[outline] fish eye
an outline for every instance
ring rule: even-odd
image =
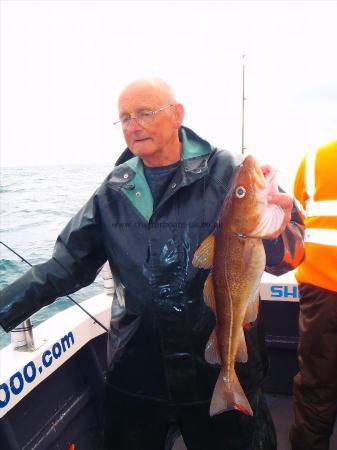
[[[246,189],[242,186],[238,186],[235,191],[235,194],[237,198],[242,198],[244,197],[246,193]]]

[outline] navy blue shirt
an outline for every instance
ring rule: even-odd
[[[153,199],[153,208],[155,208],[158,204],[163,195],[171,181],[177,169],[181,163],[180,160],[176,162],[167,166],[155,167],[146,167],[144,164],[144,174],[151,191]]]

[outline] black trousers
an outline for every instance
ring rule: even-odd
[[[180,430],[186,446],[188,450],[276,450],[276,440],[275,431],[269,411],[264,398],[260,390],[249,399],[254,411],[254,417],[247,416],[237,411],[230,411],[213,417],[209,417],[209,403],[201,403],[187,406],[181,405],[171,405],[150,400],[143,399],[119,392],[107,385],[105,396],[105,409],[104,413],[105,421],[104,429],[105,435],[105,449],[114,450],[167,450],[166,440],[168,431],[176,428]]]

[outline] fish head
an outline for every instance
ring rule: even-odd
[[[275,171],[270,170],[266,177],[257,161],[252,155],[247,155],[243,161],[237,168],[232,178],[228,195],[225,200],[222,217],[220,221],[226,227],[228,232],[246,236],[263,237],[268,235],[279,229],[283,221],[284,213],[282,209],[277,205],[271,205],[267,199],[269,193],[277,189],[275,178]]]

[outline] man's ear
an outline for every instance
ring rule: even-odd
[[[181,127],[184,117],[184,108],[182,104],[178,103],[174,105],[174,126],[177,130],[178,129]]]

